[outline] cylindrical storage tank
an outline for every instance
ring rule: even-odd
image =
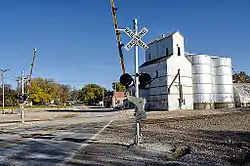
[[[213,75],[214,89],[214,96],[215,108],[229,108],[234,106],[233,88],[232,73],[232,69],[231,60],[230,58],[222,57],[220,58],[214,58],[213,61],[213,67],[216,72],[214,76]]]
[[[194,109],[212,109],[214,108],[213,99],[213,89],[212,70],[211,57],[207,55],[193,55],[192,58],[192,69],[193,85]]]

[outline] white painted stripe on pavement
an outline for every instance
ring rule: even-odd
[[[104,130],[114,121],[112,120],[99,131],[93,136],[89,139],[94,139]]]
[[[88,143],[83,143],[78,149],[78,150],[69,157],[65,159],[62,163],[57,164],[58,166],[62,166],[66,164],[67,162],[71,160],[76,156],[77,152],[83,149],[89,145]],[[109,122],[109,123],[105,125],[102,129],[92,136],[90,139],[94,139],[104,130],[114,121],[112,120],[110,121]]]

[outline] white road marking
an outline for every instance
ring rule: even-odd
[[[34,159],[58,159],[59,161],[60,158],[56,156],[52,155],[43,154],[39,153],[35,153],[31,155],[27,158]]]
[[[94,139],[104,130],[114,121],[112,120],[99,131],[93,136],[89,139]]]
[[[77,153],[78,152],[83,149],[87,147],[89,145],[88,143],[84,143],[76,150],[75,154],[74,152],[70,157],[65,158],[65,160],[61,163],[57,164],[58,166],[62,166],[66,164],[67,162],[71,160],[75,157]],[[114,121],[112,119],[111,122],[110,120],[108,124],[107,124],[99,131],[91,137],[90,136],[90,140],[93,140],[94,139],[104,130]]]

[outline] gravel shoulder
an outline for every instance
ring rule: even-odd
[[[94,140],[90,140],[85,148],[80,150],[78,154],[67,165],[78,165],[82,164],[97,165],[250,165],[250,112],[245,110],[231,110],[227,111],[223,110],[210,111],[206,111],[206,114],[196,111],[180,112],[182,111],[148,112],[148,119],[142,123],[143,144],[140,147],[128,146],[133,143],[134,133],[134,123],[133,110],[128,111],[122,111],[115,121],[110,125]]]

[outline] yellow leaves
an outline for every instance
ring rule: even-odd
[[[33,102],[35,104],[44,104],[49,103],[53,100],[60,100],[64,102],[66,102],[68,98],[68,95],[70,87],[65,85],[61,85],[56,83],[51,79],[35,78],[37,79],[33,79],[31,88],[30,93],[30,98]]]

